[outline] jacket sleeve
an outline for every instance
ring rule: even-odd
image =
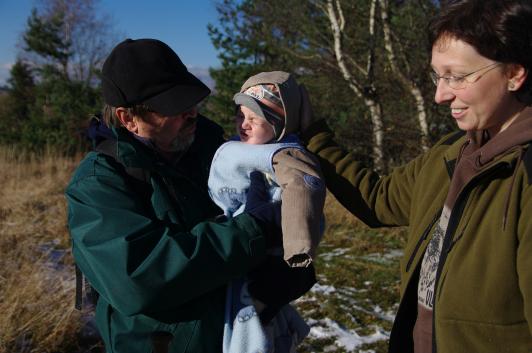
[[[281,196],[282,200],[282,222],[284,258],[291,266],[297,267],[308,266],[315,255],[316,248],[322,236],[321,225],[323,210],[326,194],[326,190],[318,160],[308,152],[294,148],[288,148],[280,151],[273,156],[273,164],[276,178],[282,190]]]
[[[230,221],[222,222],[201,222],[189,231],[182,231],[172,224],[164,223],[149,216],[143,205],[145,201],[129,187],[119,175],[89,174],[72,182],[66,192],[68,207],[68,222],[73,243],[73,254],[79,267],[99,294],[117,310],[126,315],[145,314],[168,311],[209,293],[229,281],[246,273],[260,261],[265,253],[265,243],[261,230],[250,216],[244,214]],[[93,169],[94,165],[87,163],[80,168]]]
[[[518,226],[518,239],[517,258],[516,262],[519,281],[519,286],[523,297],[524,307],[524,314],[527,321],[530,333],[532,336],[532,255],[532,221],[530,217],[532,213],[532,187],[528,186],[527,190],[524,195],[523,200],[525,200],[521,210],[521,214]]]
[[[425,154],[418,157],[402,167],[394,168],[389,175],[381,176],[376,172],[356,160],[354,156],[336,143],[333,139],[334,135],[323,120],[313,125],[304,140],[308,141],[307,149],[318,156],[325,179],[327,187],[335,197],[344,207],[371,227],[388,226],[403,226],[408,225],[416,177],[423,165]]]

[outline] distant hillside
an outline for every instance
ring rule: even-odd
[[[0,86],[0,96],[5,95],[6,95],[8,91],[8,87],[6,86]]]
[[[215,82],[211,77],[209,73],[209,68],[199,67],[188,67],[188,70],[205,84],[213,91],[215,90]]]

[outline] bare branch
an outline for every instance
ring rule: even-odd
[[[370,81],[373,81],[374,74],[375,48],[375,14],[376,0],[371,0],[370,12],[369,17],[369,26],[370,44],[368,53],[366,69],[367,75]]]
[[[391,30],[389,25],[388,12],[388,5],[387,0],[380,0],[380,15],[383,23],[384,45],[387,56],[388,63],[392,71],[404,87],[409,90],[415,101],[416,107],[418,114],[418,120],[422,136],[421,144],[424,150],[428,149],[428,128],[424,98],[419,88],[414,81],[406,77],[404,73],[398,68],[396,56],[395,55],[391,38]]]
[[[364,68],[357,63],[350,55],[346,55],[346,59],[361,73],[365,76],[368,76],[368,73],[365,68]]]
[[[347,82],[350,87],[357,96],[361,98],[363,97],[362,91],[363,89],[359,82],[352,76],[347,67],[344,61],[342,49],[342,33],[332,0],[327,0],[327,15],[330,22],[334,40],[334,49],[337,62],[339,68],[344,78]]]
[[[385,170],[383,147],[383,133],[382,108],[380,103],[377,98],[376,92],[373,83],[372,71],[373,63],[374,43],[371,44],[368,61],[368,74],[366,77],[368,83],[364,86],[360,84],[348,69],[344,59],[344,54],[342,50],[342,44],[343,34],[341,25],[342,11],[338,0],[336,0],[336,9],[332,0],[327,0],[327,10],[326,14],[330,22],[334,41],[334,49],[338,67],[348,85],[351,89],[358,97],[363,99],[365,104],[369,110],[372,124],[374,142],[373,147],[373,156],[376,168],[381,171]],[[372,1],[373,10],[370,22],[371,38],[374,38],[374,28],[375,12],[374,8],[376,0]],[[335,9],[339,14],[336,14]]]
[[[336,0],[336,9],[338,13],[339,19],[340,32],[344,32],[345,24],[345,19],[339,0]]]
[[[395,32],[391,31],[390,34],[393,41],[398,49],[399,52],[397,56],[401,61],[404,65],[406,69],[406,73],[408,74],[412,72],[410,65],[408,61],[404,52],[404,47],[401,42],[400,38],[397,36]]]

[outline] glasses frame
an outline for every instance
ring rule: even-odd
[[[483,75],[479,75],[472,81],[468,81],[467,78],[468,77],[485,69],[489,69],[482,74],[485,74],[503,63],[496,62],[482,67],[472,72],[462,75],[439,76],[436,72],[432,71],[429,74],[430,77],[435,86],[438,87],[439,81],[441,79],[443,79],[447,86],[453,89],[464,89],[468,84],[472,84],[478,81]]]

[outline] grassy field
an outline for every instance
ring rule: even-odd
[[[66,212],[63,191],[79,158],[65,158],[53,153],[45,153],[38,157],[0,148],[0,313],[0,353],[45,352],[66,353],[87,351],[87,347],[79,347],[82,316],[74,307],[74,272],[71,256],[56,256],[70,247],[66,224]],[[389,333],[398,301],[398,263],[404,238],[404,230],[374,231],[362,225],[329,196],[326,206],[327,229],[316,265],[319,283],[295,304],[311,327],[311,332],[298,352],[385,352]]]
[[[0,150],[0,313],[0,353],[73,351],[77,344],[76,333],[80,326],[80,314],[73,309],[74,288],[72,262],[69,256],[61,260],[64,270],[51,277],[48,252],[56,248],[69,248],[69,240],[66,228],[66,212],[63,191],[75,163],[73,159],[62,158],[53,153],[45,153],[39,158],[4,148]]]

